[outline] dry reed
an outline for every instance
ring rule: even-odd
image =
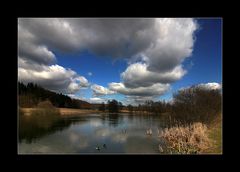
[[[194,123],[188,126],[179,126],[165,129],[159,133],[159,137],[163,139],[164,143],[165,144],[159,145],[159,148],[160,152],[164,153],[189,154],[200,153],[209,148],[210,144],[209,137],[208,139],[207,133],[207,129],[206,125],[203,124],[198,122],[199,123]]]

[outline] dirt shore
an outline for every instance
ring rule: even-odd
[[[64,108],[57,108],[59,109],[62,116],[75,115],[85,114],[98,113],[102,113],[101,111],[95,110],[80,109],[76,109]]]
[[[83,115],[97,113],[108,113],[108,114],[111,112],[103,112],[98,110],[88,109],[81,109],[65,108],[56,108],[61,112],[59,113],[63,116],[81,115]],[[117,113],[120,113],[124,115],[125,114],[142,115],[150,115],[154,113],[148,112],[142,112],[134,111],[131,113],[130,111],[126,110],[121,110]],[[30,115],[32,111],[39,109],[37,108],[21,108],[21,109],[25,115]]]
[[[101,111],[95,110],[79,109],[63,108],[57,108],[60,112],[60,113],[62,116],[73,115],[87,114],[96,113],[101,113]],[[21,108],[21,110],[25,113],[23,114],[30,115],[32,111],[39,109],[37,108]]]

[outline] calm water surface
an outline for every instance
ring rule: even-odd
[[[24,135],[21,133],[18,148],[19,153],[95,153],[159,153],[158,146],[161,141],[157,136],[158,131],[163,127],[163,120],[161,120],[159,116],[135,115],[125,114],[91,114],[89,115],[83,115],[75,117],[68,117],[48,128],[43,131],[37,129],[29,132],[24,131]],[[146,130],[151,128],[154,133],[150,136],[146,134]],[[95,149],[99,146],[99,150]]]

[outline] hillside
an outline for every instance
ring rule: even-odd
[[[22,83],[18,82],[18,96],[19,106],[27,108],[36,107],[38,103],[40,103],[42,101],[49,100],[55,107],[68,108],[87,109],[91,109],[91,104],[85,101],[80,100],[71,98],[68,96],[45,89],[38,85],[31,83],[27,83],[29,84],[25,85]]]

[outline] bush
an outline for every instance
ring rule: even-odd
[[[33,110],[31,113],[31,115],[36,116],[36,115],[41,116],[49,116],[53,117],[60,116],[60,111],[56,108],[54,107],[50,101],[47,100],[45,101],[40,102],[37,106],[37,109]]]
[[[213,120],[217,118],[217,116],[221,114],[221,94],[219,90],[207,90],[202,88],[196,87],[191,87],[193,88],[178,91],[178,93],[174,94],[174,104],[173,104],[171,116],[175,119],[182,122],[192,123],[193,122],[202,122],[208,124],[212,122]]]
[[[54,106],[52,104],[49,100],[45,100],[47,101],[43,101],[39,103],[38,103],[37,107],[40,108],[54,108]]]

